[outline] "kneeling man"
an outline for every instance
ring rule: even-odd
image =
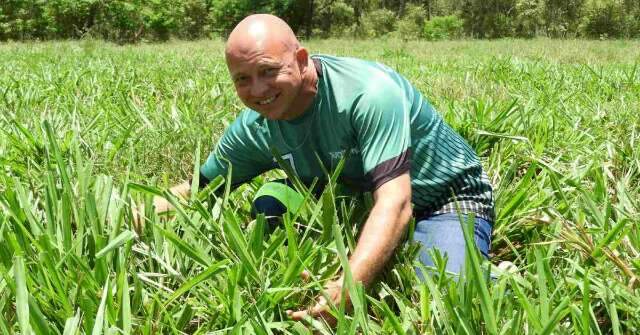
[[[413,238],[423,244],[419,259],[426,265],[434,265],[427,250],[435,248],[448,257],[447,270],[460,272],[465,260],[465,245],[457,210],[464,216],[472,213],[475,218],[475,241],[481,253],[488,258],[493,218],[492,188],[476,154],[460,136],[448,126],[419,91],[395,71],[383,65],[358,59],[309,54],[286,23],[277,17],[259,14],[247,17],[235,27],[228,39],[225,52],[227,65],[239,98],[247,107],[226,131],[200,171],[201,186],[219,175],[226,176],[230,163],[232,167],[231,185],[236,186],[278,166],[272,154],[276,151],[305,184],[325,177],[324,168],[333,168],[345,156],[346,160],[340,179],[342,184],[373,192],[374,204],[349,260],[354,279],[366,285],[370,284],[394,252],[412,216],[417,219]],[[323,314],[326,302],[322,298],[318,305],[307,311],[292,312],[291,316],[298,319],[309,313],[315,316]],[[338,280],[327,286],[328,295],[339,304],[342,281]],[[171,189],[175,194],[186,195],[191,186],[186,182]],[[156,210],[160,212],[169,208],[166,201],[155,199]],[[258,210],[269,213],[274,207],[268,203],[278,199],[267,199],[267,205],[256,206]]]

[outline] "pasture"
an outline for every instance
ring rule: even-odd
[[[309,196],[303,211],[267,235],[264,218],[250,219],[250,200],[261,183],[279,172],[259,178],[231,193],[221,180],[183,202],[165,191],[173,183],[193,177],[224,128],[243,107],[234,93],[224,62],[222,41],[180,42],[126,46],[93,41],[0,44],[0,332],[4,334],[202,334],[206,333],[309,334],[312,328],[318,333],[473,334],[632,334],[640,332],[640,90],[640,41],[522,40],[426,42],[325,40],[306,43],[311,52],[364,58],[385,63],[410,79],[454,128],[463,135],[480,156],[495,188],[497,217],[494,228],[491,264],[480,262],[476,254],[468,258],[467,275],[457,282],[437,269],[421,283],[416,278],[412,262],[417,246],[404,243],[376,285],[367,290],[352,282],[347,286],[354,305],[349,313],[337,305],[338,326],[331,330],[318,321],[298,323],[289,320],[284,311],[309,305],[325,283],[339,271],[355,241],[367,201],[336,198],[331,186],[319,200]],[[131,204],[151,201],[152,195],[165,195],[177,206],[174,215],[158,217],[147,210],[149,222],[138,235],[131,225]],[[313,273],[310,282],[298,277],[303,268]],[[495,267],[504,260],[516,265],[505,271]],[[221,198],[211,195],[215,186],[225,189]]]

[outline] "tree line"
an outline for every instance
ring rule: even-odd
[[[252,13],[272,13],[285,19],[297,34],[305,38],[345,37],[366,38],[389,36],[405,39],[431,39],[525,37],[545,36],[555,38],[640,38],[640,0],[363,0],[119,0],[1,0],[0,5],[0,40],[39,40],[93,37],[124,43],[137,42],[141,40],[194,39],[224,36],[244,17]]]

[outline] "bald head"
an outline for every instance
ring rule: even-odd
[[[276,50],[284,52],[289,51],[294,51],[299,48],[300,44],[292,30],[285,21],[275,16],[267,14],[255,14],[247,17],[240,22],[232,31],[227,41],[225,52],[227,57],[242,53],[251,52],[256,49],[261,50]]]

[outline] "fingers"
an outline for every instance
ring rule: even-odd
[[[295,311],[291,310],[287,310],[286,313],[288,317],[296,321],[301,321],[304,319],[314,315],[313,311],[318,309],[315,309],[316,305],[317,306],[320,301],[314,306],[315,307],[307,310],[301,310]],[[304,270],[300,273],[300,277],[304,282],[308,282],[311,278],[311,274],[308,270]],[[324,298],[322,298],[325,302]]]
[[[331,305],[339,303],[342,295],[342,278],[328,282],[325,286],[323,292],[317,299],[315,305],[307,309],[299,310],[295,311],[291,310],[287,310],[286,313],[289,318],[295,321],[306,321],[313,325],[313,323],[318,321],[313,319],[321,319],[330,327],[334,327],[337,323],[337,319],[330,313]],[[303,270],[300,275],[304,281],[308,281],[311,279],[311,275],[309,271]]]
[[[309,317],[317,318],[318,317],[322,317],[326,319],[329,315],[328,313],[329,307],[325,298],[323,297],[319,297],[317,302],[314,306],[307,310],[299,310],[297,311],[287,310],[286,313],[290,318],[296,321],[301,321]]]
[[[314,306],[306,310],[301,310],[297,311],[287,310],[286,312],[289,317],[294,320],[300,321],[308,317],[312,317],[315,318],[320,317],[327,318],[329,309],[328,303],[325,297],[319,296]]]
[[[301,279],[306,282],[309,281],[309,280],[311,276],[310,272],[306,270],[303,270],[300,275]]]
[[[297,311],[287,310],[286,312],[289,318],[290,318],[296,321],[301,321],[309,316],[309,315],[308,311],[304,310]]]
[[[132,224],[136,234],[141,235],[142,231],[144,227],[144,205],[140,205],[139,207],[134,207],[132,210]]]
[[[310,310],[310,314],[315,317],[320,315],[325,312],[329,310],[328,306],[327,301],[324,296],[320,296],[317,301],[317,302]]]

